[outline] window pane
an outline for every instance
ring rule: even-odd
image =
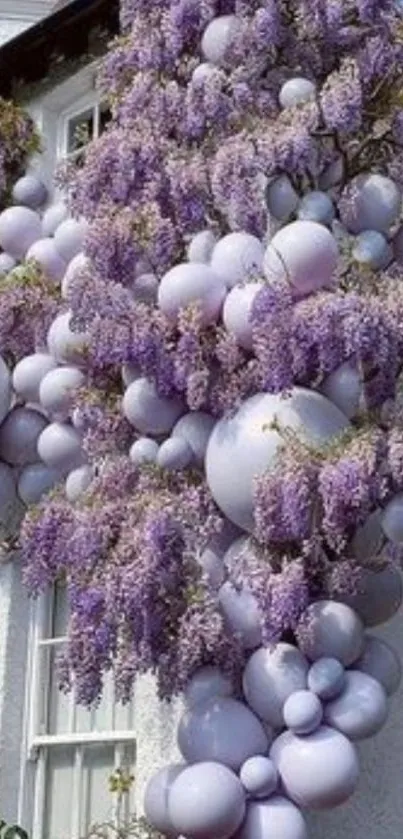
[[[85,147],[93,139],[94,133],[94,108],[90,108],[75,116],[69,119],[68,123],[67,144],[66,154],[69,155]]]

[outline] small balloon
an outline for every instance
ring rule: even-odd
[[[187,250],[187,257],[189,262],[208,264],[210,262],[213,250],[217,240],[211,230],[203,230],[192,237]],[[194,78],[195,73],[193,75]]]
[[[123,383],[126,388],[136,380],[142,377],[142,373],[139,367],[133,364],[126,363],[122,365],[121,375]]]
[[[207,325],[215,322],[219,315],[225,295],[225,287],[223,281],[208,265],[193,262],[177,265],[162,277],[158,291],[158,304],[162,312],[172,321],[176,321],[181,309],[185,308],[193,304],[199,307],[203,324]]]
[[[333,202],[327,193],[318,190],[306,193],[301,199],[298,205],[297,212],[298,219],[310,221],[325,225],[330,225],[335,215],[335,210]]]
[[[91,484],[94,478],[94,471],[92,467],[88,465],[84,465],[72,470],[68,475],[65,482],[65,491],[67,500],[71,503],[74,503],[84,494]]]
[[[343,603],[325,600],[320,600],[310,605],[304,613],[297,627],[296,635],[301,651],[312,661],[325,657],[337,658],[345,666],[351,665],[361,654],[364,642],[363,624],[358,615],[348,606]]]
[[[177,832],[173,826],[169,813],[168,807],[169,795],[174,782],[185,768],[183,764],[172,764],[165,767],[154,774],[148,782],[145,792],[144,799],[144,811],[147,819],[154,829],[168,837],[177,836]]]
[[[158,286],[159,286],[157,277],[151,273],[142,274],[134,279],[130,286],[130,290],[134,299],[138,302],[149,304],[153,304],[157,301],[158,293]]]
[[[382,529],[387,539],[398,545],[403,544],[403,493],[399,493],[385,506],[382,517],[381,522]]]
[[[387,695],[389,696],[396,692],[401,682],[402,676],[402,668],[400,660],[394,649],[383,640],[369,634],[365,636],[365,643],[362,655],[354,664],[354,669],[367,674],[372,677],[382,685]]]
[[[130,459],[135,465],[139,465],[147,463],[156,465],[159,446],[157,442],[150,438],[142,437],[134,442],[130,449],[129,455]]]
[[[270,755],[280,775],[282,786],[287,796],[300,807],[316,810],[330,809],[344,803],[355,791],[359,776],[359,767],[357,754],[354,746],[343,734],[327,726],[322,726],[310,735],[300,736],[288,731],[280,735],[272,744]]]
[[[309,665],[305,657],[297,647],[287,643],[280,642],[272,648],[260,648],[250,657],[246,665],[243,676],[243,690],[247,703],[258,716],[274,728],[279,729],[283,727],[283,705],[290,695],[296,691],[306,689]]]
[[[224,64],[229,49],[233,43],[239,30],[240,20],[236,15],[231,14],[216,17],[210,22],[205,30],[202,38],[201,47],[204,58],[213,65],[220,66]]]
[[[231,288],[239,283],[259,278],[262,273],[264,250],[263,244],[258,238],[245,232],[233,232],[225,236],[216,243],[211,259],[211,268],[225,284],[227,288]]]
[[[252,350],[253,346],[253,325],[250,319],[255,299],[264,286],[263,283],[250,282],[244,285],[238,285],[233,287],[228,294],[224,303],[222,316],[224,325],[229,333],[233,335],[240,346],[246,350]]]
[[[11,272],[16,265],[16,260],[9,254],[3,252],[0,255],[0,276],[4,276]]]
[[[64,300],[68,299],[75,282],[83,273],[88,273],[91,269],[91,261],[84,253],[80,252],[69,262],[62,279],[61,288],[61,295]]]
[[[174,398],[170,399],[159,395],[153,382],[145,378],[141,378],[134,381],[127,389],[123,398],[123,413],[127,420],[142,434],[156,436],[170,433],[174,425],[184,411],[184,407],[181,401]]]
[[[78,254],[83,251],[86,237],[89,229],[88,223],[84,220],[79,221],[72,219],[65,219],[57,228],[54,235],[54,243],[60,255],[67,264]]]
[[[293,803],[283,796],[278,795],[263,801],[249,801],[246,810],[246,816],[237,835],[237,839],[281,839],[308,839],[308,831],[305,821],[301,812]]]
[[[40,437],[47,425],[47,421],[42,414],[34,410],[23,407],[15,407],[8,414],[0,427],[0,456],[3,460],[12,465],[24,465],[38,462],[37,444]]]
[[[245,761],[240,770],[240,779],[245,789],[249,795],[255,798],[266,798],[272,795],[277,790],[278,782],[278,774],[276,768],[271,760],[264,756],[257,755],[252,757]]]
[[[15,204],[25,206],[35,210],[42,206],[45,202],[47,197],[47,191],[46,187],[38,177],[32,174],[27,174],[17,180],[12,191],[12,199]]]
[[[316,694],[308,690],[298,690],[291,694],[287,699],[283,708],[283,716],[285,724],[290,730],[297,734],[308,734],[315,730],[320,726],[323,716],[323,709],[322,704]]]
[[[265,192],[265,198],[268,209],[272,216],[279,221],[284,222],[288,221],[290,217],[295,211],[299,201],[299,197],[288,176],[283,174],[268,182]]]
[[[362,379],[355,365],[349,362],[345,362],[328,375],[321,386],[320,391],[350,419],[354,417],[358,412],[363,391],[363,384]]]
[[[375,230],[366,230],[359,234],[357,237],[352,250],[352,256],[355,261],[374,270],[384,269],[393,260],[393,251],[387,240],[383,234]]]
[[[202,62],[193,70],[192,77],[192,83],[196,85],[203,84],[207,80],[216,74],[217,68],[212,64],[208,62]],[[203,260],[195,259],[198,261],[205,261]]]
[[[376,173],[358,175],[349,182],[343,191],[339,205],[339,210],[342,223],[354,234],[358,234],[364,231],[377,231],[381,233],[387,233],[398,218],[401,210],[402,200],[401,192],[397,184],[389,178]]]
[[[41,221],[37,213],[30,209],[22,206],[13,206],[2,212],[0,216],[0,244],[1,248],[17,260],[23,259],[28,250],[35,242],[41,238],[42,232],[42,228]]]
[[[204,666],[198,670],[190,680],[185,691],[185,699],[187,707],[191,708],[201,702],[217,697],[230,697],[234,691],[233,685],[229,677],[222,672],[218,667],[212,666]]]
[[[43,378],[39,387],[39,395],[40,403],[44,409],[58,419],[63,421],[67,419],[74,403],[74,397],[76,393],[84,384],[86,380],[83,372],[76,367],[70,366],[63,366],[49,371]]]
[[[47,338],[47,345],[50,353],[58,362],[76,364],[80,366],[85,362],[85,351],[88,345],[88,336],[82,332],[73,331],[71,327],[72,313],[68,311],[58,315],[52,323],[48,331]]]
[[[12,385],[15,392],[20,398],[27,402],[39,402],[39,386],[46,374],[57,367],[57,363],[53,357],[47,353],[36,352],[21,359],[14,368],[12,376]]]
[[[44,237],[53,236],[56,230],[61,224],[64,221],[68,218],[68,210],[65,204],[61,203],[57,203],[51,205],[45,212],[42,219],[42,233]]]
[[[27,506],[36,504],[40,501],[42,497],[56,486],[60,479],[60,474],[58,470],[52,469],[41,463],[34,463],[24,467],[19,476],[17,488],[18,494],[22,502]]]
[[[199,467],[203,466],[208,443],[212,431],[215,425],[216,421],[211,415],[201,411],[196,411],[188,413],[181,417],[175,425],[172,431],[172,438],[179,437],[184,439],[188,444],[192,450],[195,462]]]
[[[82,440],[80,435],[74,427],[64,423],[55,422],[48,425],[39,436],[37,448],[38,454],[41,459],[49,467],[68,472],[82,465],[85,458],[82,448]]]
[[[244,649],[252,650],[259,646],[262,636],[262,618],[257,601],[251,592],[245,588],[238,592],[230,582],[225,582],[221,587],[218,593],[218,600],[220,609],[224,617],[227,628],[233,635],[235,635]]]
[[[301,77],[295,77],[285,82],[282,86],[279,95],[279,101],[282,108],[289,108],[315,99],[316,93],[316,85],[308,79]]]
[[[186,440],[180,437],[175,438],[171,437],[160,445],[157,456],[157,465],[161,468],[173,471],[179,471],[187,468],[192,463],[193,457],[193,452]]]
[[[324,700],[332,699],[341,693],[345,684],[345,671],[343,666],[336,658],[320,658],[312,664],[308,673],[308,686],[311,691]]]
[[[330,725],[352,740],[358,740],[365,739],[374,735],[382,728],[387,718],[388,710],[386,691],[378,681],[366,673],[350,669],[346,674],[346,681],[342,694],[327,704],[325,708],[325,720]]]
[[[265,731],[260,721],[246,705],[230,697],[224,696],[212,696],[187,710],[181,718],[178,729],[178,745],[182,755],[188,763],[195,763],[206,760],[213,760],[237,771],[248,757],[259,754],[266,754],[269,746],[269,732]]]
[[[336,240],[330,231],[324,226],[313,221],[304,221],[298,220],[287,225],[278,231],[268,245],[264,257],[263,269],[266,277],[269,281],[286,281],[291,285],[296,295],[303,296],[329,286],[338,262],[339,252]]]

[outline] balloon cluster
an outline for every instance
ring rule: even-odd
[[[375,636],[366,633],[359,615],[346,604],[329,601],[318,601],[307,608],[297,629],[298,645],[282,642],[271,648],[259,647],[250,656],[242,675],[242,698],[234,698],[235,688],[228,678],[215,667],[201,668],[190,681],[185,697],[187,706],[178,728],[178,746],[186,764],[172,764],[154,774],[146,789],[144,803],[146,816],[156,829],[167,836],[190,836],[196,839],[229,839],[232,835],[244,839],[306,839],[307,830],[302,811],[334,808],[346,801],[355,790],[360,774],[355,742],[375,735],[384,724],[388,713],[388,697],[398,689],[402,668],[394,650]]]

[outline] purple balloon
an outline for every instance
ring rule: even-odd
[[[48,331],[47,338],[47,344],[50,354],[60,362],[81,365],[85,363],[85,353],[88,343],[88,337],[85,333],[73,331],[70,326],[72,317],[72,313],[68,311],[58,315],[52,323]]]
[[[317,810],[333,808],[346,801],[356,789],[359,775],[359,767],[357,754],[353,744],[342,734],[329,727],[323,726],[311,734],[300,737],[288,731],[279,736],[272,745],[270,755],[279,772],[283,788],[288,797],[301,807]]]
[[[158,451],[157,458],[157,465],[161,468],[173,471],[181,470],[187,468],[191,463],[193,459],[193,452],[186,440],[180,437],[175,438],[171,437],[161,444]]]
[[[315,99],[316,91],[316,86],[312,81],[303,77],[295,77],[286,81],[282,86],[279,95],[279,101],[282,108],[289,108],[306,102]]]
[[[144,810],[146,817],[151,825],[158,831],[166,836],[177,836],[177,832],[174,827],[170,817],[168,807],[170,791],[174,782],[185,768],[183,764],[172,764],[165,767],[154,774],[149,781],[146,787],[144,798]]]
[[[327,704],[325,708],[325,719],[327,723],[354,741],[368,738],[377,733],[382,727],[387,719],[388,709],[386,692],[378,681],[364,672],[352,670],[346,673],[346,681],[342,694]]]
[[[47,353],[42,353],[38,352],[27,356],[17,363],[13,371],[12,378],[12,383],[15,393],[26,402],[39,402],[39,389],[41,382],[46,375],[57,367],[57,363],[53,357]]]
[[[316,222],[320,224],[330,225],[335,215],[335,210],[333,202],[326,192],[318,191],[313,191],[305,194],[301,199],[298,206],[297,213],[298,219]]]
[[[235,839],[308,839],[308,833],[306,824],[301,812],[293,803],[282,796],[275,796],[263,801],[252,801],[247,804],[246,816]]]
[[[276,791],[278,784],[278,774],[274,764],[268,757],[258,755],[250,758],[245,761],[240,770],[240,779],[247,793],[255,798],[266,798],[272,795]]]
[[[83,251],[85,240],[89,227],[88,223],[84,220],[79,221],[72,219],[67,219],[60,224],[57,228],[54,235],[54,243],[60,255],[67,264],[78,254]]]
[[[10,255],[6,253],[0,253],[0,275],[4,276],[11,272],[16,265],[16,260]]]
[[[79,388],[83,386],[86,380],[84,374],[77,367],[65,366],[51,370],[45,375],[40,384],[39,391],[39,396],[40,402],[43,408],[58,419],[64,421],[68,416],[74,402],[75,393]]]
[[[366,568],[362,569],[359,592],[349,595],[345,595],[340,599],[351,607],[359,615],[365,626],[370,627],[385,623],[395,615],[401,606],[403,597],[403,589],[401,573],[395,565],[389,563],[377,571]]]
[[[72,470],[68,475],[65,482],[65,491],[68,502],[74,503],[83,495],[92,483],[94,476],[94,471],[92,467],[88,465],[84,465]]]
[[[190,680],[185,691],[185,698],[188,709],[207,700],[217,697],[228,697],[232,695],[234,690],[231,680],[217,667],[213,666],[206,666],[199,669]]]
[[[253,712],[243,703],[226,696],[213,696],[188,709],[181,718],[178,730],[178,743],[181,753],[187,762],[194,763],[205,760],[214,760],[237,771],[247,758],[259,754],[266,754],[269,746],[269,735]]]
[[[384,641],[369,634],[365,636],[365,644],[362,655],[354,664],[354,670],[358,670],[372,677],[382,685],[388,696],[396,692],[400,684],[402,676],[402,668],[400,660],[394,649]]]
[[[48,425],[42,432],[38,440],[37,450],[39,456],[47,466],[57,469],[69,471],[82,465],[85,458],[82,448],[82,440],[80,435],[74,427],[63,423],[55,422]]]
[[[354,234],[358,234],[364,231],[370,230],[387,233],[398,217],[401,210],[402,200],[401,192],[397,184],[389,178],[376,173],[358,175],[346,186],[339,203],[339,210],[342,223]]]
[[[159,445],[154,439],[143,437],[135,441],[131,447],[129,454],[130,460],[136,465],[140,465],[145,463],[154,464],[156,463],[159,449]]]
[[[123,398],[123,413],[127,420],[142,434],[157,436],[170,433],[173,426],[184,411],[183,403],[178,399],[174,398],[170,399],[159,395],[153,382],[145,378],[139,378],[128,387]]]
[[[231,14],[214,17],[206,28],[203,35],[201,43],[201,47],[203,55],[206,60],[214,65],[221,66],[225,61],[227,52],[237,35],[240,25],[240,20],[236,15]]]
[[[290,695],[286,701],[283,708],[283,714],[285,725],[296,734],[308,734],[315,730],[320,726],[323,716],[323,707],[316,694],[308,690],[299,690]]]
[[[28,174],[18,179],[13,188],[12,194],[13,202],[18,205],[22,205],[35,210],[42,206],[45,202],[47,197],[47,189],[43,182],[36,176],[32,174]]]
[[[0,245],[2,249],[18,260],[24,258],[28,250],[35,242],[41,238],[42,232],[41,220],[37,214],[32,210],[25,207],[15,206],[7,209],[0,214]]]
[[[193,452],[195,461],[199,467],[203,466],[208,443],[210,436],[215,425],[216,421],[210,414],[199,411],[190,412],[181,417],[172,430],[172,437],[179,437],[184,439],[189,445]]]
[[[289,224],[276,233],[269,244],[264,257],[264,273],[269,281],[287,281],[298,296],[304,296],[330,285],[338,260],[339,252],[336,240],[330,231],[321,224],[311,221],[303,221],[299,220]]]
[[[64,221],[68,218],[68,210],[65,204],[61,203],[53,204],[45,211],[42,220],[42,232],[44,237],[53,236],[56,230],[61,224]]]
[[[324,600],[311,604],[304,613],[298,625],[296,634],[300,648],[311,662],[324,657],[336,658],[346,666],[351,665],[361,654],[364,642],[364,631],[362,622],[358,615],[347,604]]]
[[[207,264],[209,263],[217,240],[211,230],[204,230],[195,235],[192,239],[188,247],[187,253],[188,261],[195,263],[202,263]],[[194,79],[196,71],[192,74]],[[206,66],[210,69],[209,65]]]
[[[244,649],[252,650],[259,646],[261,642],[262,632],[262,617],[256,599],[250,591],[245,588],[238,592],[230,582],[225,582],[221,587],[218,594],[218,598],[220,609],[224,617],[227,628],[231,633],[235,635]]]
[[[284,703],[294,691],[306,690],[309,665],[305,657],[298,648],[290,644],[281,642],[277,644],[272,648],[260,648],[252,655],[246,665],[243,676],[243,690],[247,702],[259,717],[278,730],[284,726],[283,714]]]
[[[343,690],[345,683],[345,671],[343,666],[337,659],[324,657],[319,659],[312,664],[308,674],[308,686],[310,690],[322,699],[327,700],[339,695]]]
[[[234,336],[238,344],[246,350],[252,350],[253,344],[253,327],[250,318],[254,302],[258,294],[264,286],[263,283],[251,282],[244,285],[238,285],[233,287],[228,294],[225,300],[223,308],[223,322],[228,332]]]
[[[321,392],[346,415],[349,419],[355,416],[360,406],[360,402],[363,391],[363,386],[361,377],[355,365],[347,361],[327,376],[320,388]]]
[[[47,421],[42,414],[34,410],[23,407],[16,407],[10,411],[0,428],[0,458],[13,465],[24,465],[38,462],[37,444],[40,437],[47,425]]]
[[[218,241],[213,251],[211,262],[211,267],[224,283],[229,288],[248,280],[252,280],[261,277],[264,253],[264,246],[257,237],[245,232],[235,232],[227,235]]]
[[[162,312],[171,320],[176,321],[181,310],[195,303],[200,309],[203,324],[207,325],[215,322],[219,316],[226,291],[222,279],[207,265],[200,263],[183,263],[173,268],[162,277],[158,291],[158,304]]]
[[[196,839],[229,839],[239,827],[245,814],[245,795],[241,782],[231,770],[213,761],[207,761],[185,768],[178,776],[171,788],[168,801],[168,812],[176,833]]]
[[[34,463],[23,468],[19,476],[17,489],[20,500],[27,506],[33,504],[37,504],[46,493],[53,489],[60,479],[60,474],[57,470],[52,469],[41,463]]]
[[[296,209],[299,201],[299,197],[287,175],[283,174],[268,182],[265,192],[265,197],[268,209],[273,217],[282,222],[286,222]]]

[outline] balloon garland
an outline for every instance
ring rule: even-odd
[[[149,781],[143,806],[150,824],[164,835],[203,839],[307,839],[303,810],[337,807],[353,794],[360,774],[355,742],[376,735],[386,721],[390,697],[399,687],[402,667],[394,650],[369,631],[398,612],[403,595],[399,564],[403,539],[402,308],[401,295],[402,233],[401,108],[393,93],[401,81],[398,68],[402,57],[401,19],[393,2],[352,2],[160,0],[151,17],[146,3],[122,2],[123,39],[106,59],[100,81],[110,92],[115,113],[111,128],[88,150],[83,168],[60,176],[70,185],[70,204],[47,205],[44,185],[30,173],[15,183],[14,205],[0,214],[2,293],[14,317],[2,328],[5,361],[0,366],[1,521],[17,498],[27,507],[20,538],[26,584],[35,595],[60,578],[65,581],[71,614],[67,650],[60,662],[60,684],[88,706],[100,699],[104,675],[112,670],[118,697],[127,702],[137,674],[154,671],[162,699],[183,692],[186,706],[177,733],[183,762],[160,769]]]

